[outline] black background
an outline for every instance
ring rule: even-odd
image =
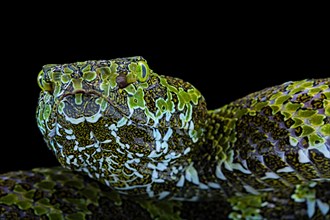
[[[44,64],[77,62],[92,59],[108,59],[140,55],[148,60],[149,67],[159,74],[176,76],[190,82],[200,90],[206,99],[209,109],[214,109],[254,91],[291,80],[297,79],[330,77],[329,41],[328,24],[319,23],[323,18],[312,20],[308,12],[295,15],[285,17],[276,11],[267,17],[268,12],[258,15],[251,13],[242,14],[234,9],[231,10],[232,14],[223,16],[220,11],[210,12],[211,6],[203,13],[191,13],[187,16],[178,12],[173,20],[173,14],[170,10],[156,18],[157,13],[149,15],[145,18],[140,17],[140,13],[148,11],[139,11],[127,20],[123,20],[126,16],[123,11],[121,17],[110,16],[111,10],[99,17],[101,13],[91,14],[89,12],[79,13],[62,9],[49,14],[40,13],[35,19],[30,17],[32,12],[20,17],[18,22],[6,23],[2,30],[1,109],[0,173],[15,170],[59,165],[44,143],[36,125],[35,114],[39,90],[36,79],[39,72]],[[79,20],[58,22],[47,20],[51,17],[73,18],[79,16]]]

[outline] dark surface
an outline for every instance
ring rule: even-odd
[[[148,23],[151,18],[139,21],[140,17],[136,17],[127,24],[118,18],[112,18],[108,17],[110,10],[104,18],[106,22],[98,27],[88,25],[82,21],[55,23],[44,25],[38,22],[49,17],[42,16],[35,20],[31,20],[28,16],[22,16],[19,24],[12,24],[2,30],[2,52],[4,56],[2,64],[2,94],[1,105],[2,125],[0,155],[0,173],[12,170],[29,169],[36,167],[58,165],[44,143],[35,123],[35,112],[39,90],[36,79],[39,72],[44,64],[55,63],[64,63],[94,59],[109,59],[120,57],[140,55],[147,59],[151,69],[160,74],[165,74],[179,77],[195,85],[205,97],[210,109],[216,108],[243,96],[266,87],[279,84],[291,80],[298,80],[306,78],[317,78],[330,77],[329,34],[326,33],[328,25],[322,26],[319,21],[309,22],[295,20],[273,21],[268,22],[264,15],[255,20],[266,22],[260,23],[249,19],[251,15],[229,22],[213,18],[206,18],[202,21],[185,17],[181,20],[161,22],[154,26]],[[69,18],[68,11],[57,11],[52,17],[64,15]],[[89,15],[87,20],[93,19]]]

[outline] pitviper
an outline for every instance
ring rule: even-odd
[[[2,174],[0,178],[0,217],[23,217],[47,219],[71,219],[134,218],[204,219],[208,217],[215,219],[330,219],[330,78],[291,81],[255,92],[215,110],[208,110],[203,96],[193,85],[178,78],[156,74],[142,57],[130,57],[108,60],[94,60],[58,65],[45,65],[37,77],[41,90],[37,111],[37,123],[47,145],[64,168],[45,168]]]

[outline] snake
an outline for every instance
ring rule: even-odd
[[[10,172],[0,175],[0,219],[330,219],[330,78],[290,81],[252,93],[214,110],[209,110],[201,92],[191,84],[179,78],[158,74],[151,69],[142,56],[104,60],[91,60],[73,63],[44,65],[37,78],[41,90],[36,111],[37,124],[47,146],[62,166]]]

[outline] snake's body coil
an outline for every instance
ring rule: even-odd
[[[45,65],[38,78],[42,90],[37,111],[38,125],[48,146],[53,152],[63,167],[86,174],[117,192],[125,198],[164,200],[171,204],[186,204],[188,200],[201,204],[218,204],[217,208],[223,208],[223,214],[235,219],[244,218],[250,219],[275,218],[281,213],[285,217],[328,218],[330,206],[330,79],[305,80],[286,83],[259,91],[215,110],[208,110],[204,98],[194,86],[180,79],[159,75],[153,72],[142,57],[133,57],[110,60],[81,62],[61,65]],[[182,209],[183,212],[195,212]]]

